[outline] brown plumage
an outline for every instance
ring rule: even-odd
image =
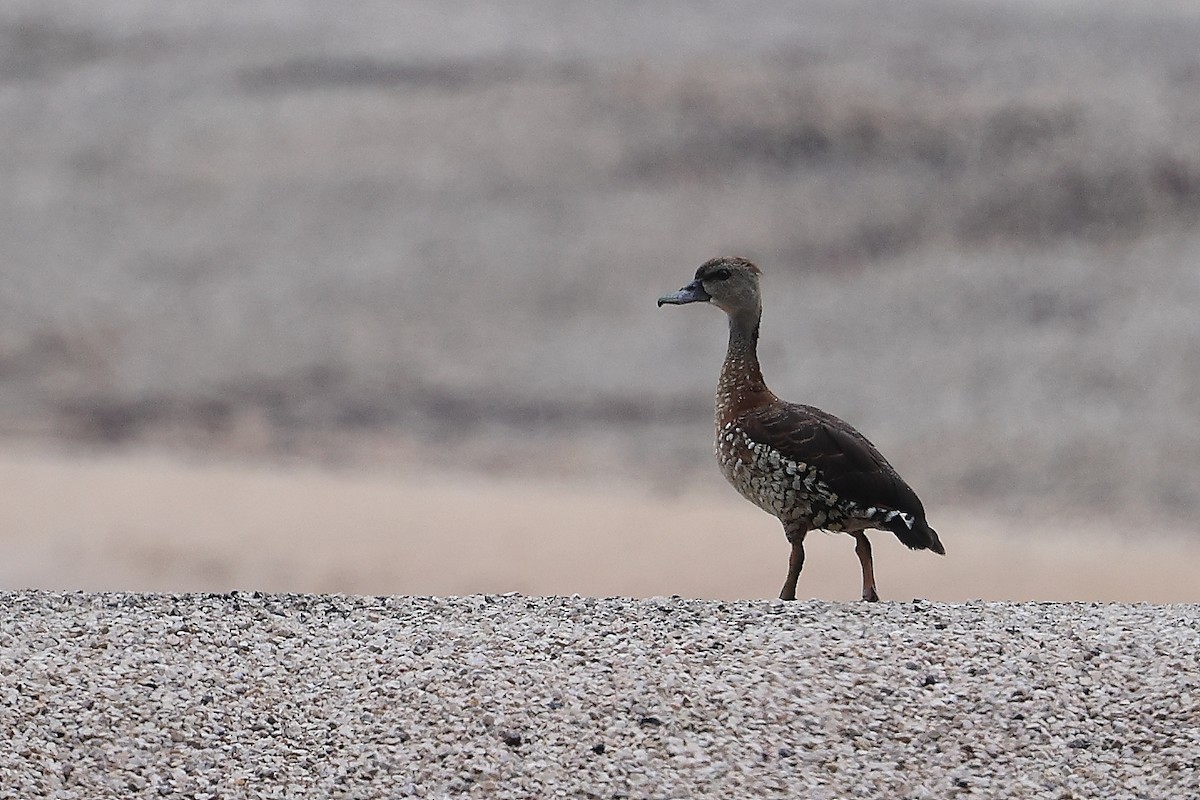
[[[862,598],[877,602],[871,547],[864,531],[871,528],[892,531],[908,548],[945,552],[936,532],[928,525],[921,500],[867,438],[843,420],[814,407],[782,401],[765,386],[756,352],[761,311],[758,267],[743,258],[726,257],[709,260],[697,270],[694,281],[679,291],[659,299],[658,305],[709,302],[728,313],[730,332],[729,345],[718,383],[716,402],[716,456],[723,475],[743,496],[781,521],[791,547],[788,574],[779,598],[793,601],[804,560],[803,540],[810,529],[844,532],[854,536],[863,575]]]

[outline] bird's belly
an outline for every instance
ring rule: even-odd
[[[861,530],[869,524],[855,504],[839,497],[822,480],[817,470],[809,465],[786,458],[775,449],[752,440],[735,428],[718,431],[715,446],[717,460],[723,475],[742,496],[760,508],[778,518],[785,524],[802,521],[809,527],[838,531]]]
[[[731,485],[745,498],[763,510],[785,521],[804,518],[811,516],[811,509],[801,496],[784,481],[784,476],[768,473],[764,474],[753,470],[745,463],[734,460],[721,462],[722,473]]]
[[[718,432],[715,449],[718,463],[724,477],[742,496],[760,508],[786,522],[811,517],[812,511],[804,490],[804,467],[781,457],[778,451],[750,441],[737,431]]]

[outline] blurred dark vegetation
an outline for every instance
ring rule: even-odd
[[[1200,232],[1200,15],[1184,4],[765,2],[738,8],[625,4],[371,5],[220,3],[181,7],[115,1],[85,4],[10,3],[0,16],[0,428],[12,435],[111,444],[149,442],[238,453],[404,459],[461,469],[627,475],[673,487],[709,469],[707,416],[724,334],[716,313],[654,309],[654,297],[683,283],[704,258],[731,251],[758,259],[769,277],[762,358],[779,394],[824,406],[863,427],[932,503],[987,503],[1011,510],[1192,516],[1200,509]]]

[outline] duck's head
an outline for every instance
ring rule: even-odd
[[[717,257],[706,262],[697,269],[694,280],[677,292],[658,298],[658,305],[670,304],[679,305],[698,302],[708,302],[720,308],[732,316],[748,311],[757,313],[761,307],[759,280],[761,273],[758,267],[746,259],[738,257]]]

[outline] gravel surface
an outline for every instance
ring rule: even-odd
[[[1200,606],[1082,604],[735,602],[486,596],[431,598],[248,594],[156,595],[19,592],[0,594],[0,726],[9,741],[0,750],[0,796],[489,797],[693,798],[698,797],[1194,797],[1200,795]]]

